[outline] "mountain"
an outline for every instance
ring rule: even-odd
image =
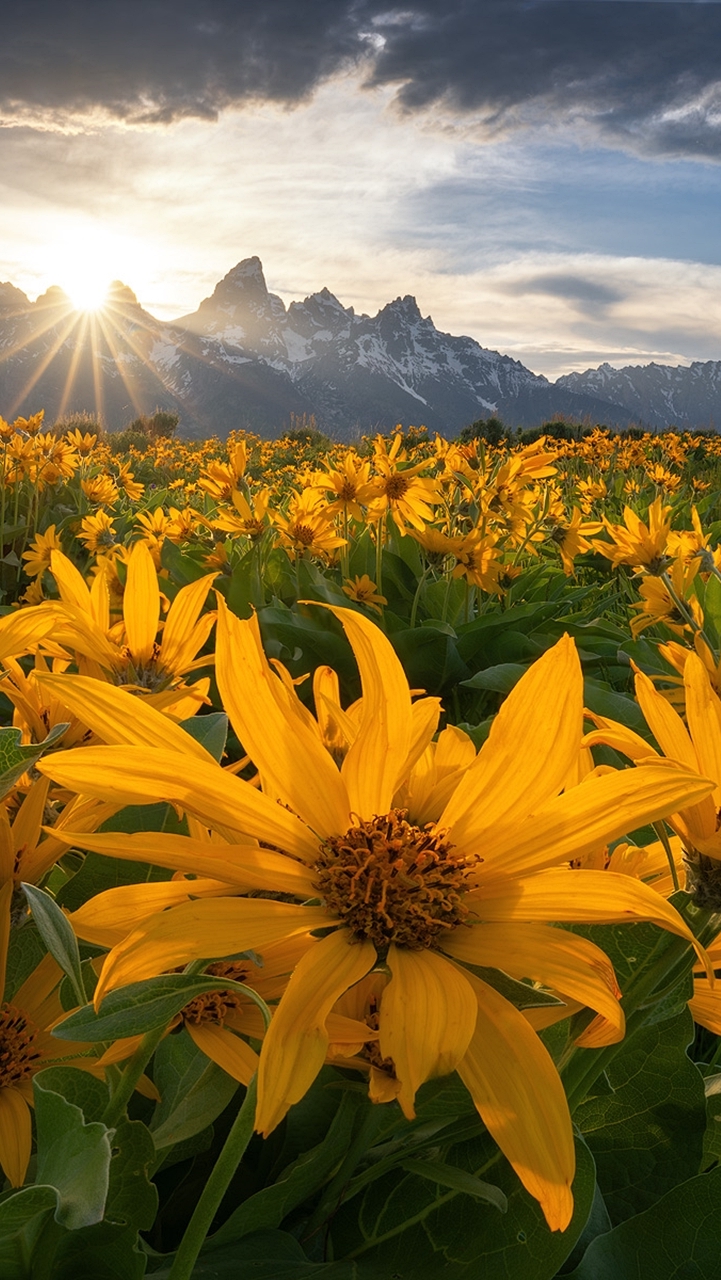
[[[112,429],[158,407],[178,411],[184,435],[225,437],[232,428],[248,428],[266,436],[280,433],[292,414],[314,413],[320,427],[343,439],[364,431],[414,423],[450,437],[476,419],[496,414],[510,425],[534,426],[559,415],[621,425],[648,418],[633,398],[628,381],[614,381],[609,367],[549,382],[510,357],[485,348],[470,337],[455,337],[437,330],[430,316],[423,317],[413,296],[395,299],[372,317],[347,308],[326,288],[288,306],[267,288],[260,259],[251,256],[232,269],[193,313],[164,324],[142,309],[131,289],[119,282],[113,284],[106,308],[92,317],[76,313],[62,291],[53,287],[33,304],[11,284],[0,285],[0,412],[8,418],[44,407],[49,421],[74,410],[99,411]],[[683,425],[695,424],[696,404],[703,404],[699,424],[709,422],[713,398],[720,409],[719,365],[714,383],[702,372],[695,399],[689,394]],[[670,374],[687,375],[689,370],[669,370]]]
[[[560,377],[555,385],[579,394],[597,396],[624,406],[638,422],[660,429],[672,425],[683,427],[709,427],[716,430],[721,421],[721,361],[692,362],[689,367],[675,367],[651,363],[645,366],[627,366],[618,370],[605,363],[595,369]]]

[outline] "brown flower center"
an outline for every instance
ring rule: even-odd
[[[388,477],[385,483],[385,493],[387,498],[392,501],[400,499],[405,493],[409,486],[409,480],[400,473],[394,473]]]
[[[20,1010],[9,1004],[1,1004],[0,1009],[0,1088],[17,1085],[31,1077],[41,1054],[34,1048],[37,1031]]]
[[[184,1007],[181,1013],[184,1022],[190,1022],[196,1025],[207,1023],[222,1025],[228,1015],[241,1009],[242,999],[240,993],[230,990],[219,989],[198,995]],[[251,967],[247,962],[232,961],[220,962],[208,966],[207,974],[222,977],[235,981],[242,982],[247,978]]]
[[[463,902],[463,890],[467,887],[468,863],[453,856],[451,845],[439,834],[408,823],[403,810],[395,810],[349,829],[343,836],[329,838],[324,844],[315,867],[315,886],[327,904],[359,939],[369,940],[382,950],[392,942],[413,949],[430,948],[442,932],[453,928],[467,919],[468,909]]]

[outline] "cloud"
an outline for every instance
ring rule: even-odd
[[[717,63],[721,37],[721,4],[701,0],[411,0],[405,6],[382,0],[262,0],[84,0],[29,0],[6,8],[0,21],[0,121],[64,129],[110,119],[134,125],[161,125],[189,117],[213,121],[226,108],[260,100],[296,105],[332,76],[358,66],[367,86],[393,85],[400,110],[468,121],[487,137],[545,122],[589,131],[609,144],[648,154],[721,159],[721,74]]]
[[[617,288],[579,275],[567,273],[548,273],[516,281],[507,286],[509,292],[520,295],[536,293],[558,298],[581,304],[583,309],[604,307],[623,300],[625,293]]]

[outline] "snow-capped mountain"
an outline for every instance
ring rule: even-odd
[[[676,367],[651,363],[645,366],[627,366],[618,370],[606,363],[597,368],[560,377],[555,385],[577,393],[595,396],[623,405],[638,422],[658,428],[674,425],[681,427],[709,427],[716,430],[721,423],[721,361],[692,362],[688,367]]]
[[[495,414],[511,425],[535,426],[559,414],[620,425],[639,420],[667,426],[668,412],[659,422],[629,397],[621,375],[632,371],[599,370],[550,382],[511,358],[485,348],[471,338],[441,333],[412,297],[397,298],[372,317],[347,308],[326,288],[288,307],[267,289],[260,260],[252,256],[234,267],[192,314],[165,324],[142,309],[130,288],[116,282],[105,310],[93,318],[78,315],[60,289],[51,289],[33,304],[13,285],[0,285],[0,412],[7,418],[45,408],[48,420],[75,410],[100,411],[111,428],[119,428],[140,413],[159,407],[178,411],[184,434],[225,436],[231,428],[249,428],[265,435],[279,434],[292,414],[315,413],[319,426],[340,438],[412,422],[451,437],[474,420]],[[706,405],[721,396],[718,365],[715,383],[700,377],[705,397],[700,419],[691,400],[679,425],[705,424],[712,415]],[[689,370],[669,370],[671,374],[688,375]]]

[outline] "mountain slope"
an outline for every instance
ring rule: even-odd
[[[372,317],[347,308],[326,288],[288,306],[267,288],[260,259],[251,256],[233,268],[193,313],[164,324],[142,309],[131,290],[116,281],[104,311],[91,318],[75,313],[63,292],[53,288],[32,304],[14,285],[0,285],[0,410],[7,418],[45,408],[49,420],[74,410],[99,411],[113,429],[156,407],[178,411],[184,434],[225,436],[232,428],[248,428],[270,436],[286,427],[291,413],[315,413],[319,426],[340,438],[412,422],[451,437],[471,421],[496,414],[510,425],[535,426],[559,414],[618,426],[638,419],[667,426],[671,405],[678,425],[706,424],[721,408],[721,366],[697,365],[690,370],[613,370],[607,367],[551,382],[509,357],[485,348],[471,338],[442,333],[409,296],[393,300]],[[629,374],[645,374],[654,396]],[[688,386],[683,417],[681,384]],[[678,388],[670,399],[661,393]]]

